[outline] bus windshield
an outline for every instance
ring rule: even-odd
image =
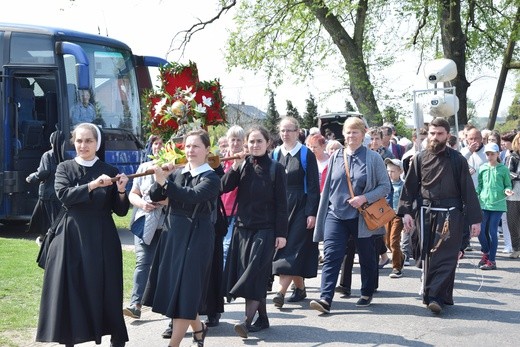
[[[76,84],[77,79],[75,66],[77,60],[71,55],[65,54],[64,56],[67,90],[70,108],[70,120],[71,128],[76,124],[82,122],[93,122],[104,128],[118,128],[127,130],[139,137],[141,134],[139,94],[131,52],[102,45],[77,42],[88,55],[90,79],[92,81],[90,90],[80,90]]]

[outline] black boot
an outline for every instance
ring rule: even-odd
[[[304,287],[303,289],[295,288],[291,296],[289,297],[288,302],[298,302],[303,300],[307,297],[306,293],[306,289]]]
[[[219,325],[219,320],[221,316],[220,312],[215,314],[209,314],[208,313],[207,318],[204,322],[206,326],[210,327],[214,327]]]
[[[248,328],[249,330],[249,332],[257,332],[261,330],[266,329],[270,327],[269,321],[267,316],[263,316],[259,315],[256,321]]]

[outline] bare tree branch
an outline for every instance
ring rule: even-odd
[[[424,9],[422,14],[421,19],[418,24],[418,26],[415,33],[413,37],[413,42],[412,40],[413,45],[417,44],[418,37],[420,33],[421,30],[426,26],[427,22],[427,18],[429,14],[429,2],[428,0],[424,0]]]
[[[225,4],[216,15],[208,20],[204,21],[199,19],[198,23],[192,25],[189,29],[180,31],[172,38],[169,49],[167,55],[173,51],[180,50],[181,52],[181,56],[183,55],[187,45],[191,40],[192,36],[196,33],[206,28],[206,26],[214,22],[218,19],[225,13],[226,13],[237,4],[237,0],[230,0],[229,4]],[[174,48],[175,40],[180,36],[182,36],[182,40],[178,46]]]

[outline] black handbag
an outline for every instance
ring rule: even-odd
[[[46,261],[51,243],[55,236],[56,228],[60,221],[66,213],[66,209],[63,205],[53,223],[45,235],[43,241],[36,259],[37,264],[40,268],[45,269]]]

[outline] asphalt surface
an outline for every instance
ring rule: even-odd
[[[317,278],[306,280],[308,298],[298,303],[286,303],[281,310],[272,305],[273,292],[268,295],[268,312],[271,328],[252,334],[245,340],[235,334],[233,327],[244,315],[244,301],[240,299],[226,305],[219,326],[210,328],[204,346],[352,346],[356,345],[375,346],[518,346],[520,339],[520,259],[511,259],[499,253],[497,257],[497,270],[485,271],[478,269],[477,264],[480,259],[478,240],[472,239],[474,251],[470,252],[460,261],[456,273],[454,297],[455,305],[446,307],[440,315],[435,315],[424,306],[418,293],[420,288],[420,270],[414,266],[404,267],[403,278],[393,279],[388,277],[392,267],[388,265],[380,271],[379,288],[370,306],[365,308],[359,308],[354,305],[359,297],[360,280],[358,263],[354,266],[353,295],[348,297],[335,296],[330,314],[322,314],[309,308],[310,300],[319,298],[320,270]],[[166,347],[169,341],[160,336],[167,326],[168,319],[144,307],[140,321],[125,317],[130,340],[126,347]],[[123,246],[127,249],[133,248],[129,231],[120,231]],[[191,346],[191,334],[187,333],[180,346]],[[27,346],[52,347],[58,344],[31,343]],[[101,346],[110,346],[109,336],[104,336]],[[85,343],[76,346],[88,347],[97,346],[93,343]]]

